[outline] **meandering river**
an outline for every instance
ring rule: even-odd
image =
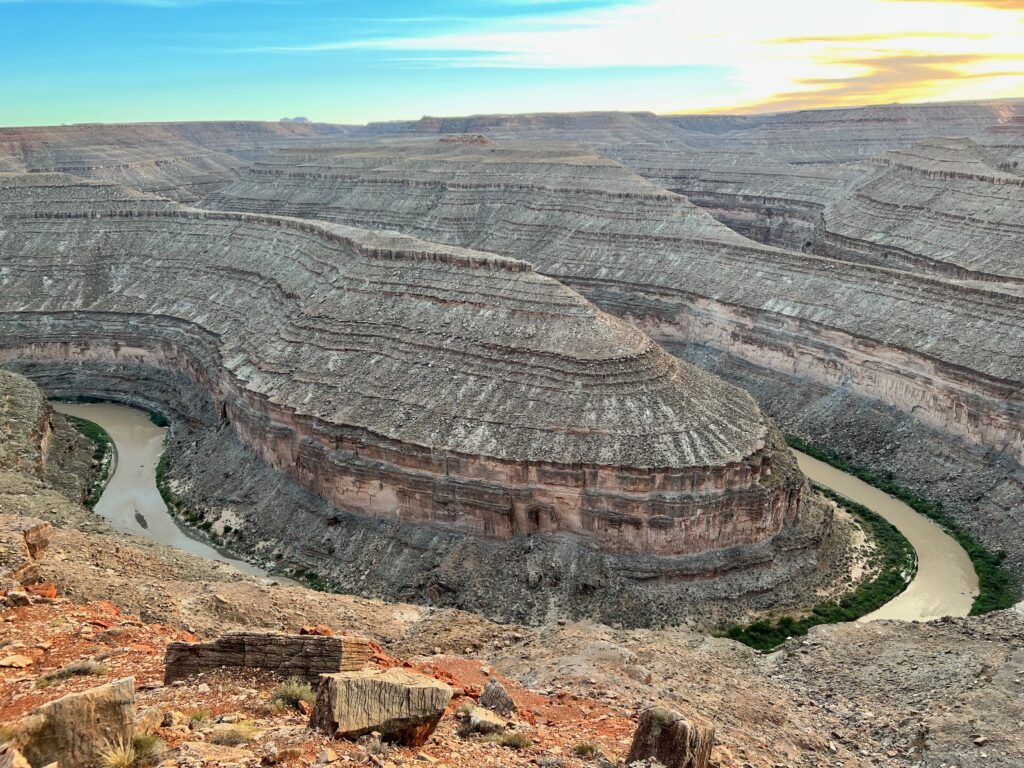
[[[93,509],[118,530],[151,539],[206,558],[226,563],[247,574],[267,577],[266,572],[246,562],[229,557],[213,547],[187,534],[169,513],[156,485],[156,468],[163,451],[166,429],[155,425],[144,410],[111,403],[69,403],[54,401],[52,405],[55,410],[94,422],[106,430],[114,444],[116,456],[106,487]]]
[[[227,563],[248,574],[266,576],[264,571],[246,562],[234,559],[187,534],[169,513],[156,485],[156,468],[163,449],[166,430],[153,424],[145,412],[135,408],[109,403],[75,403],[53,402],[54,409],[97,423],[107,431],[115,445],[117,458],[106,487],[94,510],[121,531],[149,538],[207,558]],[[811,457],[797,452],[800,468],[811,479],[871,509],[895,525],[918,552],[918,573],[904,593],[860,620],[890,619],[921,621],[952,615],[966,616],[978,591],[978,580],[970,560],[962,547],[936,524],[900,501],[856,478]]]
[[[918,570],[914,579],[905,591],[885,605],[859,620],[895,619],[909,621],[925,621],[946,616],[966,616],[978,591],[978,578],[966,551],[938,525],[901,501],[858,479],[810,456],[795,451],[801,471],[812,480],[872,510],[893,524],[911,543],[918,555]]]

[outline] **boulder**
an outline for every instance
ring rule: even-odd
[[[135,733],[146,735],[155,733],[161,726],[164,719],[164,713],[161,708],[154,706],[150,706],[138,714],[135,721]]]
[[[298,677],[315,684],[322,674],[363,669],[369,656],[369,642],[363,638],[288,634],[265,632],[234,632],[207,643],[173,642],[166,648],[164,684],[225,667],[243,667],[269,670],[283,677]]]
[[[505,718],[498,714],[484,707],[475,707],[468,715],[468,728],[470,732],[485,734],[496,733],[506,730],[507,722]]]
[[[714,737],[713,726],[694,723],[676,711],[655,707],[641,713],[631,746],[626,761],[627,765],[646,759],[653,758],[668,768],[708,768]]]
[[[14,749],[9,749],[0,753],[0,768],[31,768],[30,764],[18,750]]]
[[[94,764],[103,750],[111,744],[130,743],[133,733],[135,709],[134,678],[126,678],[77,693],[73,693],[39,706],[14,732],[13,743],[33,766],[44,766],[56,761],[63,768],[84,768]]]
[[[383,740],[394,741],[407,746],[420,746],[425,743],[441,718],[452,695],[452,688],[431,677],[397,668],[383,670],[377,669],[322,675],[309,725],[334,737],[355,738],[375,731],[380,733]]]
[[[0,667],[22,669],[32,665],[34,663],[32,659],[26,656],[19,654],[13,654],[0,659]]]
[[[14,607],[26,606],[31,604],[31,598],[26,592],[19,590],[12,590],[7,593],[4,601],[7,606]]]
[[[503,715],[509,715],[517,711],[517,707],[514,701],[500,682],[495,679],[491,679],[487,683],[479,699],[480,705]]]
[[[53,526],[49,523],[35,518],[19,517],[5,517],[0,520],[0,579],[0,590],[10,590],[39,581],[38,561],[42,559],[43,553],[49,544]]]

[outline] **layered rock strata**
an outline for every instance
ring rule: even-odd
[[[1013,162],[967,139],[933,138],[867,162],[796,166],[747,152],[717,151],[678,156],[671,171],[650,169],[644,171],[690,199],[727,226],[759,242],[834,258],[962,280],[1012,284],[990,287],[1020,292],[1011,285],[1022,282],[1018,253],[1024,240],[1020,211],[1024,202],[1024,181]]]
[[[364,668],[369,658],[369,642],[365,639],[350,637],[336,637],[259,632],[234,632],[206,643],[175,642],[168,645],[165,657],[164,684],[227,667],[268,670],[283,678],[298,677],[315,684],[323,674],[357,671]]]
[[[255,165],[248,175],[203,202],[210,207],[277,213],[401,231],[428,239],[497,252],[530,261],[541,271],[575,287],[604,309],[635,322],[658,340],[710,346],[772,369],[887,402],[955,436],[1024,458],[1024,334],[1019,322],[1020,298],[1002,291],[764,247],[729,230],[683,198],[652,185],[609,160],[580,149],[526,145],[470,146],[432,141],[388,142],[311,153],[289,152]],[[936,334],[936,328],[956,328],[956,334]]]
[[[854,188],[834,197],[825,210],[816,250],[832,257],[969,280],[1007,282],[1024,286],[1024,264],[1020,256],[1024,247],[1024,179],[1005,158],[993,154],[967,139],[932,139],[876,160],[877,172]]]
[[[84,124],[67,126],[0,128],[0,171],[61,172],[125,184],[143,191],[155,193],[182,201],[193,201],[230,180],[243,165],[266,149],[294,144],[315,144],[327,137],[336,139],[345,132],[343,127],[312,124],[243,122],[154,123],[131,125]]]
[[[325,732],[333,738],[355,738],[376,731],[384,740],[417,747],[423,745],[434,731],[452,696],[452,688],[431,676],[398,668],[390,668],[326,674],[321,677],[315,704],[310,719],[310,727]]]
[[[136,365],[185,374],[210,394],[221,416],[262,459],[337,507],[384,519],[436,524],[468,534],[505,539],[524,533],[573,533],[610,552],[671,556],[693,555],[768,542],[798,521],[803,480],[774,428],[745,393],[671,357],[647,337],[521,262],[395,235],[273,217],[185,209],[109,211],[104,205],[78,213],[9,213],[2,220],[1,358],[7,360]]]
[[[463,608],[503,621],[542,622],[554,616],[586,617],[629,626],[673,625],[685,620],[711,627],[743,620],[750,611],[805,605],[819,586],[845,579],[844,561],[845,536],[831,526],[830,509],[804,496],[796,523],[764,543],[677,557],[603,552],[584,536],[540,534],[503,539],[469,536],[450,526],[418,524],[355,514],[333,507],[282,472],[270,469],[255,451],[243,444],[208,393],[185,374],[131,362],[69,359],[65,361],[10,362],[55,396],[70,397],[87,394],[165,413],[171,422],[164,454],[164,476],[181,505],[203,516],[220,533],[229,522],[233,529],[226,542],[234,552],[279,569],[312,570],[334,589],[392,600]],[[42,506],[26,494],[24,481],[14,480],[5,488],[0,472],[0,503],[13,514],[50,516],[59,505]],[[231,594],[221,589],[205,602],[216,615],[238,615]],[[71,516],[77,528],[107,530],[101,519],[89,512]],[[312,615],[307,603],[301,609],[304,624]],[[277,628],[276,612],[266,619]]]
[[[851,108],[802,110],[775,114],[726,135],[718,146],[732,150],[749,152],[778,161],[794,164],[826,164],[847,163],[876,157],[889,151],[907,148],[920,141],[936,136],[978,136],[1008,123],[1024,112],[1024,101],[1017,99],[991,101],[873,105]]]

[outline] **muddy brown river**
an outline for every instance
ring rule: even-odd
[[[909,621],[925,621],[947,616],[967,616],[978,591],[977,575],[965,550],[938,525],[897,499],[852,476],[807,455],[795,451],[801,471],[814,481],[872,510],[893,524],[911,543],[918,555],[918,570],[914,579],[904,592],[876,611],[863,617],[859,621],[890,619]]]
[[[151,539],[206,558],[226,563],[247,574],[267,577],[266,572],[248,563],[227,556],[215,548],[187,534],[169,513],[156,485],[156,468],[163,451],[166,429],[153,424],[146,412],[136,408],[110,403],[69,403],[53,401],[52,405],[55,410],[94,422],[106,430],[114,443],[116,456],[107,484],[94,510],[118,530]]]
[[[116,459],[107,485],[94,510],[121,531],[149,538],[199,556],[227,563],[248,574],[267,577],[266,572],[250,564],[233,558],[186,533],[169,513],[156,485],[156,468],[163,450],[166,428],[155,426],[143,410],[111,403],[73,403],[53,402],[54,409],[100,424],[115,443]],[[875,511],[898,528],[917,550],[919,563],[917,575],[904,593],[860,620],[893,619],[908,621],[924,621],[950,615],[966,616],[978,591],[978,580],[970,560],[961,546],[937,525],[902,502],[852,476],[804,454],[795,451],[801,470],[811,479]]]

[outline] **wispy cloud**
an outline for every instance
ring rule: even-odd
[[[225,100],[238,105],[232,114],[250,114],[272,100],[284,114],[329,113],[344,120],[400,118],[417,112],[545,109],[764,110],[905,100],[991,98],[1024,93],[1024,0],[736,0],[716,3],[705,0],[327,0],[0,0],[0,70],[18,75],[0,79],[0,113],[30,114],[19,106],[33,99],[43,106],[31,113],[65,117],[67,103],[81,101],[73,115],[109,118],[107,102],[122,98],[126,114],[148,116],[143,107],[158,90],[180,87],[183,101],[206,99],[213,114],[225,113]]]
[[[890,0],[893,2],[921,2],[938,3],[986,7],[995,9],[1008,10],[1024,11],[1024,0]]]
[[[1024,69],[1024,0],[845,0],[825,6],[816,0],[710,4],[699,0],[631,0],[595,7],[491,19],[415,33],[307,41],[234,50],[274,54],[376,53],[399,61],[422,60],[435,67],[520,68],[657,68],[710,66],[730,69],[736,92],[709,108],[746,104],[766,108],[781,104],[819,104],[941,97],[946,89],[968,94],[986,92],[985,79],[1013,88],[1016,69]],[[504,0],[526,6],[534,0]],[[702,106],[681,104],[682,109]]]
[[[797,81],[801,89],[777,94],[747,107],[744,111],[789,110],[819,106],[823,104],[840,107],[864,104],[864,94],[885,94],[885,98],[872,100],[898,101],[919,97],[922,92],[963,77],[963,68],[977,61],[978,57],[970,55],[903,55],[875,58],[846,60],[838,63],[860,70],[860,74],[838,77],[803,78]],[[994,73],[1000,76],[1024,76],[1024,71]]]

